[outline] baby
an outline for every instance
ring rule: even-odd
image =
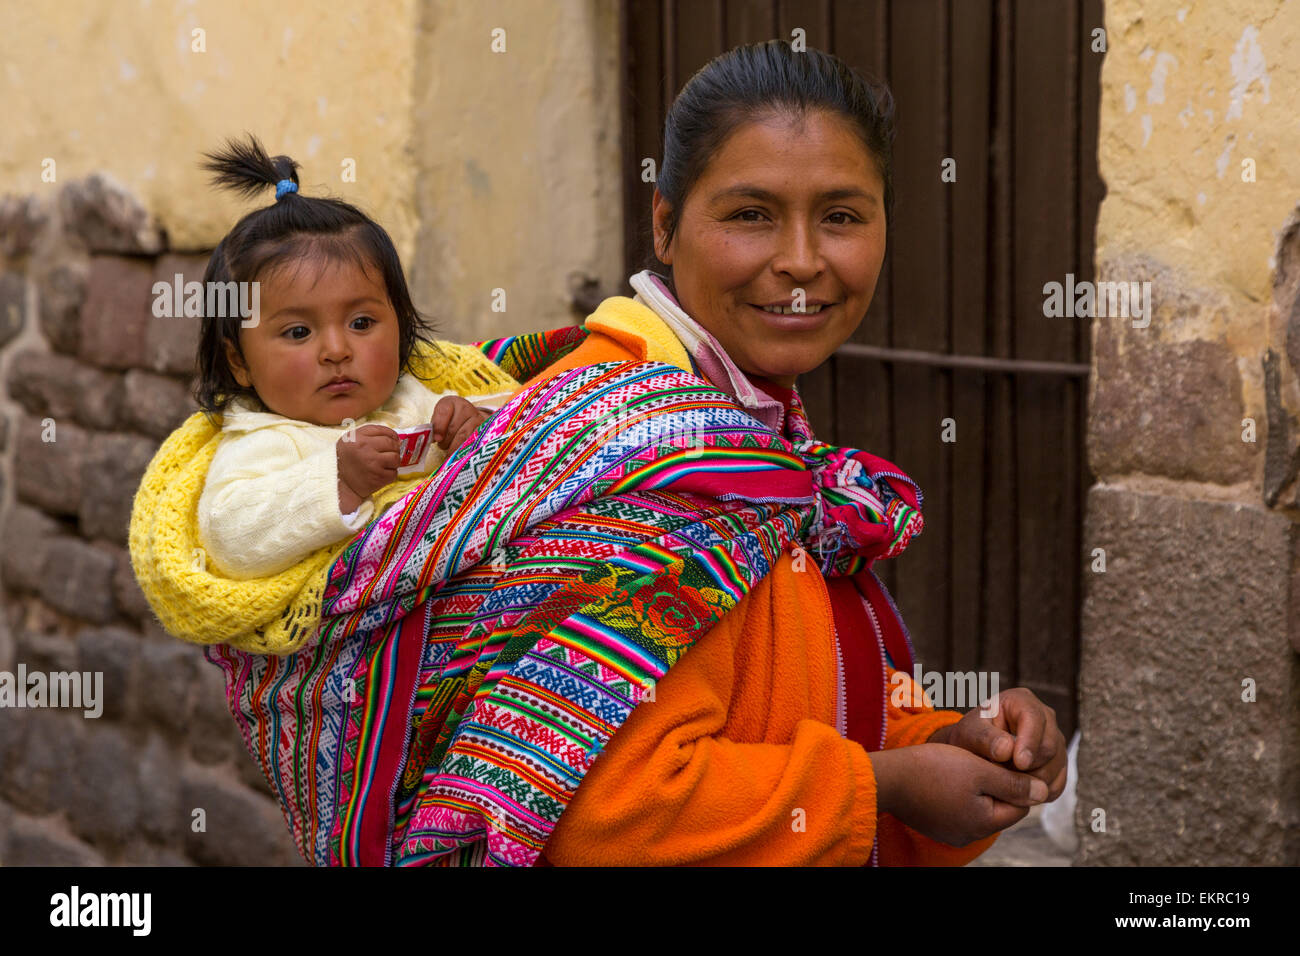
[[[470,400],[456,394],[431,392],[412,373],[408,365],[416,339],[427,341],[430,330],[413,306],[396,250],[385,230],[347,202],[299,195],[295,163],[284,155],[270,159],[255,138],[205,155],[215,183],[251,195],[275,185],[276,203],[245,215],[216,247],[205,274],[204,290],[240,288],[213,283],[257,283],[255,295],[242,295],[257,314],[246,318],[236,309],[213,309],[208,297],[199,346],[199,381],[194,392],[202,411],[222,414],[222,435],[199,502],[199,539],[215,572],[234,579],[275,576],[317,550],[353,535],[376,516],[371,495],[398,479],[401,444],[396,430],[431,423],[433,436],[423,464],[403,468],[402,475],[433,470],[514,393],[508,390]]]

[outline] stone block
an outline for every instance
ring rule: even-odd
[[[77,669],[77,652],[75,640],[72,636],[56,633],[42,633],[23,629],[16,636],[15,651],[15,663],[22,662],[29,672],[73,671]]]
[[[138,696],[137,685],[138,662],[141,639],[134,633],[124,628],[84,629],[77,635],[78,671],[102,674],[101,720],[114,721],[125,721],[130,719]]]
[[[124,382],[120,374],[106,372],[57,353],[26,351],[15,356],[9,383],[9,393],[25,410],[38,419],[50,417],[58,422],[71,419],[88,428],[109,430],[117,427],[124,390]]]
[[[72,259],[36,275],[39,317],[41,328],[53,349],[72,356],[77,353],[80,334],[81,309],[85,299],[89,272],[88,262]]]
[[[198,666],[202,663],[199,650],[193,646],[172,639],[169,643],[144,642],[140,648],[139,701],[143,717],[170,734],[181,735],[191,726]]]
[[[158,443],[155,439],[124,433],[109,434],[95,433],[91,436],[84,463],[81,482],[82,494],[79,515],[80,530],[88,537],[98,537],[123,547],[127,545],[132,505],[142,477],[158,448]]]
[[[16,257],[26,255],[33,249],[39,233],[50,217],[45,207],[36,196],[25,196],[7,195],[0,198],[0,251],[6,256]]]
[[[16,658],[16,643],[8,616],[0,613],[0,671],[13,672]]]
[[[71,867],[103,866],[106,862],[97,851],[68,833],[65,826],[53,819],[35,819],[22,815],[15,815],[4,848],[0,852],[0,864],[9,867],[46,866]]]
[[[190,813],[181,805],[181,778],[182,754],[156,733],[150,733],[145,746],[138,756],[141,809],[141,830],[146,836],[170,847],[183,846],[191,824]]]
[[[125,390],[121,420],[122,427],[142,432],[161,441],[198,409],[197,404],[184,385],[172,378],[138,370],[131,370],[125,374]]]
[[[82,474],[89,444],[88,433],[69,420],[45,418],[40,419],[25,415],[19,418],[16,429],[16,445],[14,466],[15,488],[18,499],[55,514],[76,515],[80,506],[82,493]]]
[[[26,312],[26,281],[21,273],[13,272],[0,273],[0,350],[19,335],[25,322]]]
[[[1146,330],[1126,330],[1114,320],[1098,320],[1093,388],[1087,441],[1090,467],[1100,477],[1137,473],[1228,485],[1252,479],[1264,436],[1264,421],[1256,422],[1256,442],[1243,441],[1242,383],[1235,355],[1225,343],[1212,341],[1160,342]]]
[[[185,867],[194,866],[193,862],[178,852],[167,847],[160,847],[145,841],[136,841],[126,848],[122,857],[122,864],[128,866],[171,867]]]
[[[1282,515],[1238,504],[1174,498],[1099,486],[1089,491],[1085,529],[1085,598],[1082,614],[1078,819],[1081,842],[1076,862],[1091,865],[1196,866],[1295,865],[1300,811],[1296,774],[1300,764],[1300,661],[1286,640],[1287,597],[1293,544],[1291,523]],[[1091,572],[1094,548],[1105,550],[1105,572]],[[1105,811],[1105,832],[1092,829],[1095,810]]]
[[[187,832],[185,846],[186,854],[201,864],[229,866],[269,866],[304,865],[302,858],[298,855],[278,805],[246,788],[218,769],[187,765],[182,772],[182,806],[191,815],[196,808],[204,810],[205,826],[204,832]]]
[[[7,383],[9,395],[31,415],[38,419],[49,417],[66,420],[75,418],[77,406],[77,386],[75,380],[77,370],[87,367],[73,359],[53,353],[29,349],[14,354]]]
[[[166,235],[143,206],[126,188],[101,171],[82,180],[71,182],[62,191],[59,202],[66,231],[81,240],[90,251],[146,255],[159,254],[166,246]]]
[[[146,336],[146,350],[150,360],[149,368],[157,372],[193,376],[196,372],[196,363],[202,323],[202,318],[176,315],[173,302],[172,317],[156,317],[151,306]],[[181,275],[182,289],[187,282],[203,282],[209,256],[202,256],[169,254],[159,257],[154,272],[154,282],[164,282],[174,288],[177,274]]]
[[[60,710],[23,708],[6,712],[4,723],[13,724],[12,737],[5,743],[6,759],[0,779],[0,794],[19,810],[36,815],[43,815],[67,808],[71,782],[83,771],[78,764],[79,742],[86,725],[90,723],[79,712],[75,715]]]
[[[3,853],[3,849],[7,842],[10,830],[13,820],[16,815],[12,807],[5,800],[0,800],[0,853]],[[0,854],[0,866],[4,863],[3,856]]]
[[[63,532],[59,523],[41,510],[16,502],[5,518],[0,533],[0,577],[6,587],[35,593],[39,592],[49,550],[53,542]]]
[[[113,586],[113,577],[116,563],[111,549],[101,548],[69,535],[53,540],[42,569],[39,595],[56,609],[69,616],[97,624],[110,624],[116,614]]]
[[[120,374],[103,372],[85,365],[79,367],[73,378],[78,386],[76,419],[89,429],[108,431],[117,427],[120,420],[120,411],[125,395],[125,382]]]
[[[151,311],[152,264],[149,260],[112,256],[96,256],[91,259],[85,301],[81,312],[79,357],[100,367],[121,369],[149,367],[145,335]]]
[[[136,621],[143,621],[152,616],[153,612],[139,584],[134,572],[129,553],[124,549],[119,549],[113,583],[115,597],[119,610],[128,617]]]
[[[142,817],[142,805],[137,778],[137,753],[135,745],[122,727],[96,719],[85,721],[86,726],[78,745],[78,773],[62,784],[68,791],[68,818],[71,829],[79,836],[100,847],[121,847],[129,842],[139,830]]]
[[[7,788],[1,780],[11,772],[8,768],[15,767],[24,747],[27,728],[26,718],[29,711],[21,709],[7,710],[3,713],[4,719],[0,721],[0,767],[6,768],[5,775],[0,775],[0,794],[7,794]],[[4,669],[12,671],[16,669],[16,662],[11,662],[10,666]]]
[[[0,601],[0,619],[7,625],[11,632],[22,625],[24,615],[23,600],[9,600]]]

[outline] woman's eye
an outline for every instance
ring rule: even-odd
[[[835,225],[847,225],[852,223],[861,222],[859,218],[850,213],[843,211],[839,211],[829,214],[827,218],[833,220]]]
[[[735,214],[732,218],[748,222],[757,222],[762,221],[763,214],[760,210],[754,209],[745,209]]]

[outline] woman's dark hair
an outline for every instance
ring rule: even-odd
[[[399,322],[400,370],[410,371],[409,362],[416,340],[432,341],[433,328],[414,307],[395,246],[387,232],[355,206],[337,199],[304,196],[293,190],[274,202],[244,215],[214,249],[204,275],[205,304],[197,360],[197,382],[193,391],[199,408],[209,416],[221,411],[234,396],[256,397],[253,389],[239,385],[229,364],[223,342],[230,341],[242,357],[239,335],[241,319],[238,309],[221,308],[213,315],[206,292],[217,287],[212,283],[249,282],[295,259],[317,257],[336,262],[349,261],[368,273],[370,266],[378,267]],[[298,184],[298,164],[286,156],[269,157],[257,139],[250,134],[244,142],[228,140],[223,150],[205,153],[202,168],[213,172],[212,183],[252,197],[286,179]]]
[[[673,237],[686,196],[718,150],[739,126],[776,111],[802,115],[815,110],[827,110],[850,122],[875,160],[884,184],[884,198],[887,228],[893,219],[892,147],[895,134],[893,97],[887,85],[862,75],[835,56],[815,49],[796,53],[788,41],[773,40],[735,48],[712,59],[689,80],[673,102],[665,122],[663,159],[655,185],[671,207],[666,241]]]

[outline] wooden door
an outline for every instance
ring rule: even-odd
[[[889,83],[898,105],[894,168],[896,200],[891,242],[872,307],[852,341],[799,383],[819,435],[888,457],[916,479],[925,494],[925,531],[901,558],[877,566],[901,609],[926,670],[997,670],[1002,687],[1027,685],[1055,709],[1067,735],[1073,730],[1082,590],[1082,518],[1085,491],[1092,482],[1084,452],[1089,335],[1087,321],[1043,317],[1044,283],[1091,279],[1095,223],[1103,191],[1096,160],[1101,55],[1090,51],[1092,30],[1104,26],[1099,0],[623,0],[626,255],[629,273],[650,264],[650,185],[641,180],[643,158],[662,159],[662,127],[668,104],[695,70],[726,48],[803,31],[808,45],[827,50]],[[941,163],[956,160],[956,182],[942,181]]]

